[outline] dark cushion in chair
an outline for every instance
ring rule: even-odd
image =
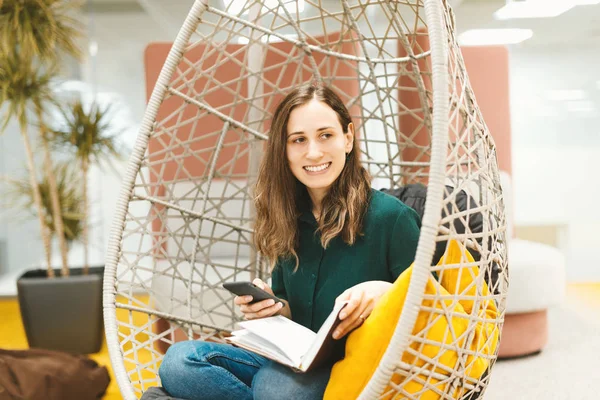
[[[152,387],[144,392],[140,400],[183,400],[181,399],[170,396],[164,388],[160,387]]]
[[[452,210],[453,205],[451,201],[447,203],[442,210],[442,220],[450,214],[458,212],[467,212],[464,218],[458,218],[454,219],[453,223],[455,231],[459,234],[465,233],[467,225],[471,233],[481,233],[483,230],[483,218],[481,212],[475,211],[469,212],[469,210],[476,210],[478,205],[474,198],[462,190],[455,194],[455,202],[457,210]],[[394,189],[382,189],[382,191],[394,196],[413,209],[418,213],[421,219],[423,218],[427,193],[427,187],[421,184],[417,183],[415,184],[410,184]],[[492,292],[497,293],[497,281],[499,273],[499,267],[496,263],[492,263],[491,271],[485,271],[485,279]],[[431,264],[435,266],[446,251],[447,241],[437,241]],[[448,195],[454,193],[454,188],[450,186],[446,185],[444,192],[443,198],[446,199]],[[472,249],[468,250],[476,261],[480,260],[482,254]],[[483,240],[478,237],[477,242],[481,245]],[[449,222],[442,225],[449,229]],[[491,249],[492,244],[488,241],[488,249]]]

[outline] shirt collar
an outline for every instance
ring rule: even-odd
[[[310,224],[316,226],[318,225],[316,220],[312,212],[311,207],[312,204],[306,188],[302,188],[304,189],[299,192],[297,203],[297,208],[300,214],[298,218],[299,220]]]

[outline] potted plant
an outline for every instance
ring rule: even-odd
[[[54,70],[44,71],[40,68],[36,68],[30,63],[24,62],[17,56],[12,57],[7,54],[0,54],[0,106],[7,104],[2,131],[4,130],[11,119],[17,119],[25,151],[28,174],[33,200],[37,213],[41,236],[44,247],[48,269],[48,277],[54,277],[54,272],[51,268],[51,247],[50,236],[44,223],[42,202],[37,179],[33,146],[29,130],[33,124],[29,110],[33,104],[37,104],[39,109],[46,103],[51,101],[51,92],[49,86],[50,81],[55,74]]]
[[[30,347],[46,348],[77,353],[95,353],[101,348],[103,328],[101,308],[103,267],[96,267],[88,274],[84,274],[82,268],[73,268],[69,277],[48,278],[46,269],[27,270],[17,281],[18,294],[22,320]],[[81,176],[71,162],[56,163],[52,172],[56,180],[56,185],[61,206],[61,216],[64,228],[63,235],[68,246],[77,241],[81,241],[84,224],[84,203]],[[9,180],[10,190],[9,195],[13,200],[13,206],[34,212],[34,192],[28,179],[21,180]],[[44,176],[38,184],[38,191],[42,203],[44,224],[51,238],[57,235],[50,192],[49,175],[45,170]]]
[[[41,143],[43,151],[44,168],[48,171],[50,197],[54,214],[60,216],[60,209],[47,135],[43,118],[45,107],[54,102],[50,85],[51,80],[58,75],[60,62],[66,55],[80,59],[82,54],[76,40],[82,36],[82,26],[73,16],[80,5],[78,1],[55,0],[8,0],[0,3],[0,106],[8,103],[8,110],[2,131],[13,117],[18,120],[25,148],[30,184],[34,191],[35,201],[46,257],[49,277],[54,277],[50,258],[51,244],[42,220],[42,207],[36,183],[34,158],[28,128],[32,123],[32,115],[37,120],[38,138]],[[69,275],[66,245],[61,233],[58,238],[61,255],[63,275]],[[62,232],[62,218],[55,218],[56,230]]]
[[[111,105],[101,106],[94,102],[86,106],[81,98],[75,98],[65,104],[61,109],[63,123],[51,131],[52,140],[59,149],[68,151],[78,164],[81,172],[83,207],[83,225],[82,240],[84,247],[84,274],[89,267],[88,246],[89,240],[88,236],[89,216],[88,186],[87,185],[90,168],[93,164],[100,165],[102,161],[110,162],[112,158],[122,157],[117,148],[116,138],[120,132],[116,132],[110,122],[111,110]]]
[[[67,255],[69,243],[76,239],[82,239],[86,226],[86,207],[78,173],[53,162],[51,149],[55,146],[53,130],[46,125],[47,112],[59,103],[51,89],[51,81],[59,76],[61,60],[66,56],[78,57],[80,53],[75,41],[81,36],[81,26],[73,17],[80,3],[64,0],[8,0],[0,3],[0,108],[6,110],[4,129],[11,118],[18,121],[25,149],[28,174],[27,185],[16,184],[16,193],[22,192],[25,207],[33,206],[38,219],[45,252],[46,268],[25,272],[17,281],[21,312],[30,347],[42,347],[80,353],[90,353],[99,351],[102,341],[102,282],[103,268],[69,268]],[[62,268],[54,270],[51,263],[52,237],[58,242],[61,254]],[[43,178],[39,181],[34,149],[36,143],[42,151]],[[37,133],[32,140],[31,132]]]

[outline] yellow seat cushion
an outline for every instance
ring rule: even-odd
[[[489,365],[489,360],[495,353],[499,338],[498,328],[495,323],[497,312],[495,301],[489,297],[489,289],[484,281],[479,297],[488,296],[474,302],[477,292],[475,281],[480,273],[478,267],[465,265],[474,261],[469,252],[456,241],[450,241],[445,254],[437,265],[445,265],[440,273],[440,283],[431,276],[426,285],[424,298],[412,334],[425,340],[412,340],[401,361],[413,366],[422,367],[427,371],[449,376],[449,372],[460,368],[469,378],[479,379]],[[334,365],[324,398],[328,400],[356,399],[370,380],[381,360],[392,337],[406,299],[413,265],[401,274],[391,288],[380,300],[364,324],[349,334],[345,358]],[[440,380],[421,374],[406,381],[406,376],[394,373],[390,382],[401,386],[401,391],[397,393],[389,383],[383,398],[403,398],[410,394],[421,399],[440,399],[440,393],[450,393],[452,389],[447,388],[448,380]],[[465,348],[465,340],[469,340],[473,335],[468,347],[474,354],[460,358],[456,350]],[[466,390],[459,387],[451,395],[458,399]],[[458,301],[453,299],[451,294],[460,294],[467,298]],[[479,322],[470,322],[471,317],[479,316]],[[441,343],[454,347],[441,349]],[[444,300],[434,300],[433,295],[440,296]],[[474,310],[474,304],[479,306]],[[422,382],[427,382],[426,388]]]

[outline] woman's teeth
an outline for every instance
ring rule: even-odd
[[[314,167],[312,166],[305,166],[304,169],[310,172],[318,172],[322,171],[326,169],[330,166],[331,163],[330,162],[319,166]]]

